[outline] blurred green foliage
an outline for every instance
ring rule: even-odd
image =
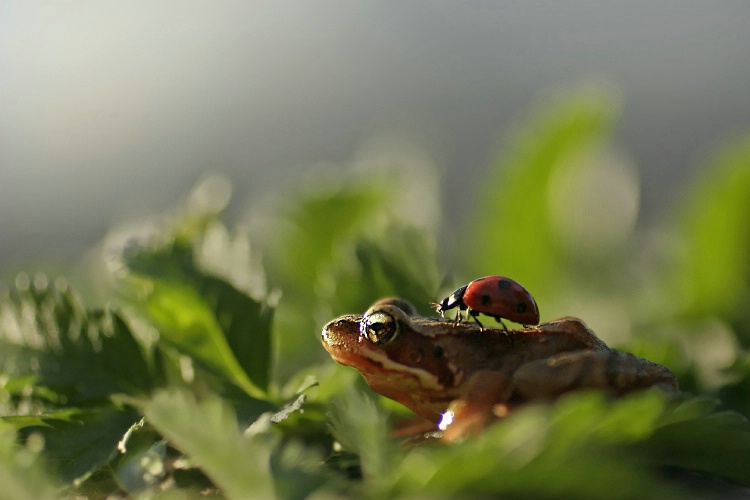
[[[664,288],[671,292],[672,302],[665,312],[669,312],[671,317],[693,320],[714,316],[720,317],[731,324],[745,346],[750,345],[750,230],[748,215],[750,211],[750,137],[746,137],[720,150],[690,188],[676,216],[676,229],[677,249],[673,255],[674,262],[670,267]]]
[[[198,185],[187,203],[124,242],[107,244],[107,306],[91,308],[65,280],[22,274],[0,293],[0,498],[53,498],[66,495],[183,498],[214,495],[230,498],[445,498],[468,497],[597,498],[702,498],[747,492],[750,485],[750,221],[750,137],[741,138],[720,149],[687,187],[674,213],[655,232],[637,229],[638,177],[610,140],[619,108],[613,92],[588,88],[549,98],[508,141],[474,199],[465,234],[455,240],[438,235],[429,220],[414,214],[412,185],[386,172],[330,181],[289,194],[268,231],[251,238],[242,229],[230,230],[220,221],[229,196],[215,178]],[[371,393],[354,370],[336,366],[319,345],[320,326],[340,314],[360,312],[383,296],[400,296],[413,302],[422,314],[430,314],[429,303],[475,277],[498,273],[518,279],[535,294],[545,321],[566,313],[581,316],[610,344],[671,367],[685,392],[676,402],[650,390],[613,402],[596,393],[571,394],[550,405],[531,405],[494,424],[485,434],[451,446],[425,444],[406,449],[390,437],[393,411],[405,411]],[[438,241],[453,241],[454,248],[441,249]]]
[[[493,274],[512,276],[533,291],[539,303],[555,302],[553,298],[588,283],[584,263],[576,261],[577,253],[568,252],[564,242],[556,232],[555,221],[551,214],[551,189],[560,172],[577,165],[592,151],[602,148],[610,135],[617,112],[614,96],[602,89],[585,88],[538,110],[531,123],[513,136],[491,171],[478,196],[480,200],[470,220],[469,230],[463,239],[461,261],[470,276]],[[576,197],[582,196],[587,186],[576,186]]]

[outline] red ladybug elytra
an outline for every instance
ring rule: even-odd
[[[540,319],[537,305],[532,295],[521,285],[512,279],[500,276],[487,276],[473,281],[459,288],[446,297],[439,303],[432,303],[436,310],[442,317],[447,310],[459,307],[456,322],[460,322],[462,318],[461,311],[468,310],[468,315],[472,317],[483,330],[483,325],[476,319],[480,313],[492,317],[499,321],[507,331],[502,318],[524,325],[537,325]]]

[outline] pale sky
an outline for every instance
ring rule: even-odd
[[[641,171],[644,208],[659,213],[703,155],[729,134],[750,128],[750,2],[685,0],[619,2],[421,1],[378,2],[321,0],[292,2],[163,0],[27,1],[0,1],[0,264],[6,266],[54,257],[72,260],[103,235],[110,225],[129,216],[160,211],[172,205],[206,171],[224,172],[235,185],[235,196],[245,200],[270,192],[323,162],[345,171],[362,143],[384,130],[403,135],[433,155],[447,209],[447,228],[462,223],[464,200],[476,187],[500,136],[532,107],[539,92],[574,83],[592,75],[614,82],[621,89],[625,107],[616,139]]]

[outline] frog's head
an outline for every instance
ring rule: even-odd
[[[340,364],[353,367],[360,371],[372,389],[415,410],[411,397],[415,394],[423,396],[428,392],[440,393],[454,384],[455,372],[442,345],[444,338],[439,332],[443,328],[435,329],[436,321],[417,317],[415,308],[409,303],[401,299],[384,299],[373,304],[364,315],[346,315],[329,322],[322,330],[322,343],[333,359]]]

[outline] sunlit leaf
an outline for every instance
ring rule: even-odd
[[[272,355],[271,338],[271,326],[274,310],[267,304],[251,297],[218,278],[206,277],[202,280],[201,292],[202,296],[212,310],[232,352],[242,368],[255,385],[264,390],[268,388]]]
[[[158,328],[162,341],[167,342],[182,352],[189,355],[211,370],[224,376],[230,381],[236,384],[253,397],[264,398],[264,393],[248,376],[236,358],[214,313],[202,297],[191,287],[170,284],[153,280],[152,289],[147,298],[147,310]],[[267,358],[261,362],[268,363]]]
[[[248,247],[239,239],[230,241],[224,238],[216,238],[213,244],[207,244],[205,238],[202,244],[199,258],[190,244],[177,242],[166,244],[154,249],[144,246],[132,246],[124,252],[124,263],[137,278],[134,282],[144,289],[146,308],[159,329],[162,338],[183,352],[195,357],[199,362],[224,375],[255,397],[261,396],[268,386],[271,361],[271,337],[270,332],[273,310],[264,299],[251,296],[250,292],[261,294],[264,287],[253,279],[264,281],[263,276],[250,276],[247,269],[238,270],[237,286],[243,286],[243,291],[221,277],[209,273],[199,266],[208,266],[214,270],[222,267],[218,264],[207,264],[225,254],[241,253]],[[231,248],[221,248],[222,243]]]

